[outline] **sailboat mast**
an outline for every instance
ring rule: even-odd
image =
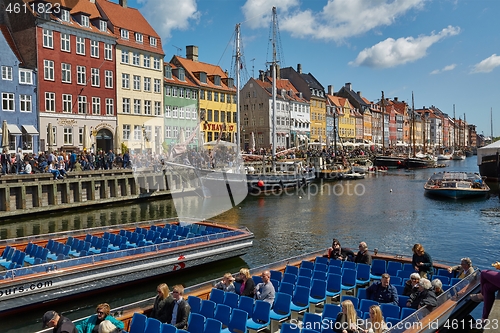
[[[381,106],[382,124],[382,154],[386,153],[385,152],[385,124],[384,126],[385,120],[385,102],[384,93],[382,90],[381,102]]]
[[[412,131],[411,129],[412,137],[412,149],[413,157],[417,156],[416,155],[415,148],[415,118],[414,99],[414,95],[412,90]]]
[[[455,109],[455,104],[453,104],[453,117],[454,127],[453,125],[454,132],[453,130],[454,136],[454,149],[457,145],[456,130],[456,127],[457,123],[456,125]]]
[[[277,72],[276,74],[277,69],[276,50],[276,32],[277,18],[276,7],[273,7],[272,10],[273,15],[272,20],[273,29],[272,34],[273,59],[271,64],[273,85],[272,83],[272,146],[272,155],[273,171],[276,171],[275,156],[276,158],[276,105],[277,107],[276,98],[276,86]]]
[[[236,69],[236,105],[237,121],[236,125],[237,131],[236,130],[237,158],[241,153],[241,141],[242,137],[241,134],[240,111],[240,68],[241,64],[240,41],[240,24],[236,24],[236,59],[235,63]]]
[[[490,118],[491,134],[491,143],[493,143],[493,125],[492,110],[492,106],[490,109]]]

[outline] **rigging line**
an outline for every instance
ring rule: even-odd
[[[223,52],[218,62],[217,61],[217,65],[218,67],[224,57],[225,54],[228,48],[228,47],[234,39],[235,37],[235,32],[234,30]]]

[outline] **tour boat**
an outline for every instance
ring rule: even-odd
[[[477,165],[479,166],[479,170],[480,174],[488,180],[500,180],[500,157],[499,159],[500,151],[500,140],[488,145],[477,149]]]
[[[365,289],[371,280],[378,280],[383,273],[390,273],[392,285],[398,283],[402,289],[403,280],[413,272],[412,257],[383,253],[374,250],[371,265],[344,262],[323,257],[325,250],[321,250],[286,259],[250,270],[256,283],[263,271],[270,271],[271,281],[277,290],[272,310],[267,306],[269,316],[265,313],[251,315],[252,309],[265,308],[262,304],[247,297],[232,295],[213,288],[218,279],[186,287],[184,297],[191,306],[191,317],[195,312],[197,318],[187,321],[194,326],[190,332],[196,331],[194,320],[200,318],[200,308],[207,300],[227,305],[235,318],[243,309],[244,318],[238,321],[229,314],[217,317],[222,320],[218,326],[230,326],[235,331],[246,332],[251,329],[268,329],[272,332],[283,332],[280,328],[285,323],[311,328],[319,332],[334,332],[328,327],[335,324],[336,315],[341,309],[339,303],[347,298],[354,302],[358,313],[358,326],[363,327],[363,320],[368,317],[369,306],[371,301],[367,302]],[[405,307],[408,296],[399,295],[399,305],[385,307],[381,304],[390,333],[419,333],[436,332],[453,322],[462,322],[464,317],[479,304],[470,300],[469,294],[480,291],[480,270],[476,269],[473,273],[462,279],[455,278],[446,270],[448,266],[434,261],[434,269],[432,278],[441,278],[444,292],[437,298],[438,306],[429,314],[424,307],[417,310]],[[150,298],[114,309],[110,312],[125,324],[125,330],[129,331],[131,326],[150,325],[163,325],[144,316],[149,314],[154,304],[155,295]],[[309,273],[313,276],[310,285],[301,283],[300,279]],[[286,282],[290,278],[296,278],[296,282]],[[318,328],[311,325],[325,325]],[[297,314],[304,314],[301,319]],[[257,315],[262,320],[256,321]]]
[[[424,185],[425,193],[431,195],[455,199],[478,197],[486,196],[490,190],[488,186],[483,180],[480,175],[476,173],[458,172],[439,172],[432,175]]]
[[[165,219],[159,220],[70,231],[12,239],[0,240],[0,252],[3,256],[0,260],[0,316],[33,307],[64,298],[83,296],[90,292],[133,282],[220,260],[244,255],[252,244],[254,235],[247,228],[235,228],[205,221],[198,221],[186,219]]]

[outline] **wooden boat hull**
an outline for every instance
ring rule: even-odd
[[[7,271],[0,281],[0,316],[7,315],[24,307],[31,307],[63,298],[81,296],[90,291],[101,290],[119,285],[130,283],[143,279],[165,274],[192,267],[245,254],[248,248],[252,246],[253,235],[249,230],[224,227],[227,233],[207,235],[204,241],[191,241],[189,238],[172,243],[163,243],[87,256],[49,262]],[[20,248],[32,240],[41,244],[51,236],[55,236],[62,241],[66,237],[60,233],[44,236],[4,241],[2,243]],[[109,230],[109,227],[91,229],[94,235]],[[133,224],[132,230],[139,225],[145,226],[145,224]],[[210,226],[214,224],[203,223],[199,225]],[[164,224],[165,220],[153,222]],[[76,236],[75,233],[67,233]]]
[[[374,165],[378,167],[382,166],[385,167],[394,169],[395,168],[404,168],[405,165],[403,157],[389,156],[376,156],[375,158]]]
[[[478,174],[462,172],[440,172],[432,175],[424,185],[424,190],[427,195],[437,196],[446,198],[459,199],[481,197],[488,195],[490,188],[482,179]]]
[[[408,158],[405,160],[405,164],[406,168],[411,169],[424,168],[428,168],[435,167],[436,163],[435,161],[429,159],[415,158]]]
[[[493,155],[487,155],[481,156],[481,160],[479,166],[479,171],[481,176],[485,177],[489,180],[500,180],[500,158],[498,153]]]
[[[480,271],[476,270],[473,274],[462,280],[450,288],[437,299],[440,305],[433,310],[430,314],[424,317],[422,313],[422,309],[409,316],[404,319],[397,325],[393,326],[389,332],[394,333],[419,333],[436,332],[444,325],[452,320],[463,318],[467,312],[468,313],[478,304],[470,300],[469,295],[479,291],[480,287],[479,282]],[[116,317],[125,323],[125,329],[128,329],[134,312],[138,312],[147,314],[151,311],[155,298],[151,297],[142,301],[138,302],[112,310]],[[323,255],[326,251],[322,250],[287,259],[251,270],[251,275],[255,276],[266,270],[275,270],[284,272],[286,265],[299,266],[302,261],[314,261],[316,257]],[[185,297],[192,296],[196,296],[202,299],[208,299],[213,285],[216,281],[214,280],[185,288]],[[373,259],[379,259],[404,263],[411,263],[411,257],[389,254],[379,253],[373,255]],[[447,268],[447,265],[440,264],[435,262],[434,268]],[[39,332],[49,332],[47,330]]]
[[[247,174],[247,179],[248,191],[252,194],[257,194],[271,192],[276,192],[308,186],[316,177],[313,172],[305,172],[307,173],[288,174],[284,173],[280,174],[281,173],[272,174],[274,173],[262,174]]]

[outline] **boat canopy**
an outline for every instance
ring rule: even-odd
[[[481,165],[483,156],[491,155],[495,155],[498,152],[500,152],[500,140],[496,141],[491,144],[477,149],[477,165]]]

